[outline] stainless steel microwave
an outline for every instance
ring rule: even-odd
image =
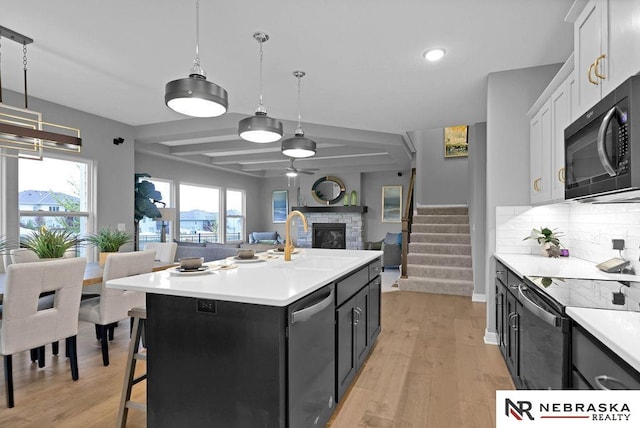
[[[565,198],[574,200],[615,194],[633,190],[640,190],[640,77],[640,76],[639,74],[628,79],[565,129]]]

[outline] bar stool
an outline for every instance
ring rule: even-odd
[[[128,314],[132,321],[132,336],[130,342],[127,363],[118,416],[118,426],[122,428],[126,427],[126,422],[129,408],[146,411],[146,404],[131,401],[131,394],[133,386],[147,378],[146,372],[135,378],[136,360],[146,360],[146,354],[139,353],[140,338],[144,336],[144,331],[146,316],[146,308],[137,307],[129,310]],[[143,347],[144,345],[144,337],[143,339]]]

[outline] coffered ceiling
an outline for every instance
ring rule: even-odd
[[[251,35],[256,31],[268,32],[270,39],[264,46],[264,103],[270,116],[283,120],[286,137],[292,136],[298,116],[296,79],[291,72],[300,69],[308,73],[302,82],[302,115],[305,134],[319,143],[316,157],[295,161],[298,168],[317,168],[324,173],[347,170],[355,172],[407,170],[414,150],[408,131],[486,121],[486,83],[489,72],[564,62],[573,48],[572,25],[562,21],[573,0],[402,0],[269,0],[200,1],[200,57],[208,79],[229,91],[229,114],[213,119],[187,119],[164,106],[164,86],[168,81],[188,76],[195,52],[195,1],[157,0],[68,1],[20,0],[2,5],[0,24],[35,39],[28,49],[29,95],[136,126],[136,150],[256,176],[282,175],[288,165],[278,143],[260,145],[244,142],[237,137],[237,121],[253,113],[258,103],[258,45]],[[22,93],[22,49],[17,44],[2,39],[2,87]],[[434,46],[446,47],[448,53],[440,63],[427,63],[421,53]]]

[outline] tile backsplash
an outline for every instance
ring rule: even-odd
[[[526,206],[506,206],[496,207],[496,253],[539,254],[539,246],[535,240],[523,240],[523,238],[530,235],[532,228],[548,227],[562,233],[560,240],[564,248],[568,248],[571,256],[598,263],[610,258],[619,256],[618,250],[612,250],[612,239],[625,239],[625,248],[622,252],[623,258],[630,260],[636,272],[640,271],[640,203],[618,204],[587,204],[572,202],[536,207]]]

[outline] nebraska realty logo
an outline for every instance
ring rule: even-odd
[[[640,391],[605,391],[565,390],[561,391],[543,390],[520,390],[516,391],[496,391],[496,428],[519,427],[569,428],[578,427],[582,428],[597,427],[603,428],[610,427],[640,427]]]

